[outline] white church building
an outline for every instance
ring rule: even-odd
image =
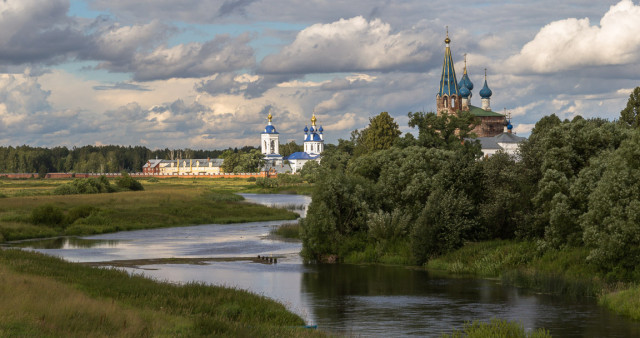
[[[265,164],[268,170],[272,169],[278,172],[286,172],[297,173],[309,161],[315,161],[320,162],[321,154],[324,150],[323,126],[316,127],[317,118],[314,113],[311,119],[311,127],[305,126],[304,130],[303,145],[303,151],[294,153],[284,158],[279,153],[279,134],[272,122],[272,116],[269,112],[268,119],[268,123],[261,135],[261,151],[264,156]],[[287,160],[289,164],[285,164]]]

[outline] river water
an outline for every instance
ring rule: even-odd
[[[529,330],[544,327],[557,337],[640,337],[640,325],[598,307],[593,300],[574,300],[559,296],[545,295],[504,285],[492,280],[454,278],[412,268],[379,266],[304,264],[298,255],[302,245],[298,242],[276,240],[269,235],[270,229],[284,222],[273,221],[225,225],[205,225],[124,232],[79,238],[63,238],[45,241],[31,241],[20,244],[24,248],[58,256],[73,262],[99,262],[164,258],[215,258],[221,261],[209,261],[204,264],[143,264],[126,270],[153,278],[179,283],[195,281],[244,289],[277,300],[302,317],[307,323],[327,332],[346,335],[379,336],[437,336],[454,328],[460,328],[467,321],[497,318],[519,321]],[[279,206],[296,206],[309,204],[310,197],[291,195],[266,195],[244,194],[247,200],[257,203]],[[264,264],[254,260],[256,256],[278,257],[278,264]],[[304,216],[305,209],[295,209]]]

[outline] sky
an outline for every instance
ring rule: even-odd
[[[152,148],[220,149],[258,144],[270,110],[282,144],[291,141],[302,143],[303,130],[314,112],[329,144],[349,138],[352,130],[366,127],[370,118],[385,110],[396,119],[402,132],[418,133],[408,126],[407,112],[434,111],[444,55],[444,40],[448,29],[458,82],[463,73],[465,53],[468,73],[474,86],[471,104],[481,106],[479,94],[486,72],[493,111],[510,112],[517,135],[528,136],[536,121],[552,113],[568,120],[577,115],[615,120],[626,104],[630,93],[640,82],[640,4],[631,0],[612,1],[552,0],[473,1],[373,0],[330,1],[324,0],[136,0],[0,0],[0,145],[63,146],[104,145],[140,145]]]

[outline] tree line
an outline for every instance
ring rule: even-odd
[[[203,158],[219,158],[224,152],[237,153],[246,153],[257,148],[250,146],[239,148],[229,148],[225,150],[162,149],[152,150],[143,146],[117,146],[119,145],[73,147],[70,149],[66,147],[56,147],[52,148],[34,147],[24,145],[15,147],[9,146],[0,147],[0,173],[35,173],[44,174],[51,172],[101,173],[108,172],[138,172],[142,170],[142,166],[150,159]]]
[[[302,176],[315,181],[316,185],[306,218],[301,222],[304,257],[313,260],[325,260],[329,257],[343,258],[358,255],[373,263],[388,255],[402,256],[415,264],[422,265],[430,259],[463,246],[466,242],[496,239],[518,239],[535,241],[540,250],[551,250],[568,246],[589,248],[588,264],[594,264],[606,275],[616,279],[640,279],[640,134],[638,122],[640,87],[634,90],[619,120],[587,119],[578,116],[570,120],[562,120],[555,115],[546,116],[537,122],[529,138],[522,143],[516,156],[501,152],[487,158],[482,157],[479,142],[468,139],[474,123],[473,116],[464,112],[458,116],[438,116],[433,113],[409,113],[409,126],[417,129],[417,138],[409,134],[401,136],[398,126],[387,113],[371,118],[368,128],[352,133],[351,140],[340,140],[337,146],[326,147],[320,166],[312,165],[302,170]]]

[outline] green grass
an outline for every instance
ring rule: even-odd
[[[2,180],[2,186],[8,197],[2,199],[0,206],[0,241],[6,241],[67,235],[86,235],[131,230],[203,224],[217,224],[292,219],[299,217],[296,213],[282,209],[272,208],[245,202],[243,198],[233,192],[241,191],[252,184],[242,179],[172,179],[160,179],[158,182],[144,182],[145,191],[137,191],[82,195],[50,195],[57,185],[64,184],[69,180]],[[42,213],[45,208],[45,212],[62,212],[63,221],[49,222],[46,217],[34,217],[34,213]],[[39,187],[41,193],[28,196],[17,196],[17,192],[28,187]]]
[[[618,291],[604,292],[599,298],[598,303],[603,306],[617,313],[631,318],[635,320],[640,320],[640,285],[634,285],[625,289]]]
[[[0,251],[0,297],[3,305],[0,309],[0,336],[7,336],[98,337],[117,336],[131,337],[162,336],[310,336],[323,334],[318,332],[294,328],[305,324],[302,319],[286,310],[284,306],[272,300],[245,291],[193,283],[182,285],[157,282],[114,269],[93,268],[37,253],[8,249]]]
[[[277,226],[273,227],[270,233],[279,236],[283,238],[292,239],[300,239],[300,231],[301,227],[300,227],[299,223],[287,223]]]
[[[451,334],[444,334],[440,337],[455,337],[484,338],[488,337],[523,338],[542,338],[551,337],[550,333],[543,329],[538,329],[532,332],[526,332],[522,324],[515,322],[510,322],[505,320],[493,319],[489,323],[485,323],[476,321],[465,324],[463,330],[456,330]]]

